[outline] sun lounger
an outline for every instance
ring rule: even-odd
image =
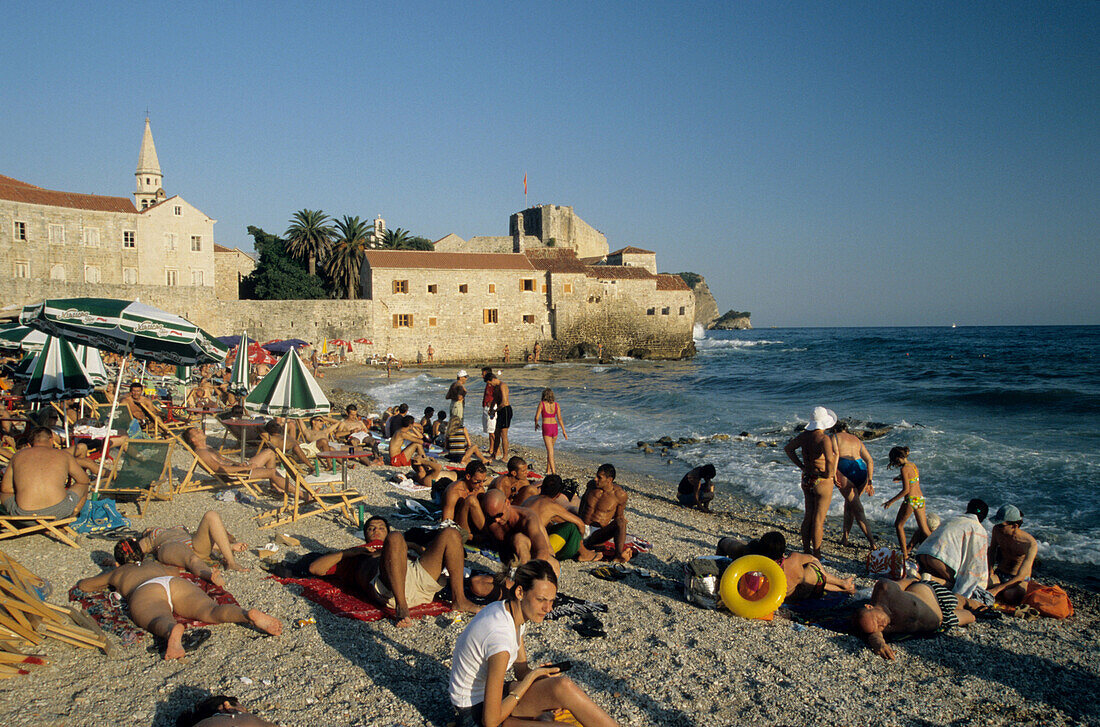
[[[61,518],[37,516],[18,516],[0,515],[0,540],[26,536],[31,534],[38,533],[51,536],[74,548],[80,547],[76,541],[77,533],[69,526],[78,519],[74,517]]]
[[[185,451],[191,455],[192,461],[186,471],[184,476],[173,491],[173,495],[230,487],[241,487],[251,494],[258,497],[262,494],[257,484],[265,478],[250,477],[243,473],[230,473],[218,472],[205,463],[181,436],[169,430],[168,435]],[[201,479],[201,473],[206,473],[207,479]]]
[[[353,489],[342,489],[343,483],[337,478],[330,481],[319,482],[301,472],[281,450],[274,448],[275,453],[285,470],[288,483],[288,492],[282,507],[257,515],[257,521],[265,521],[258,525],[261,529],[271,528],[311,516],[338,510],[351,520],[351,505],[365,500],[366,496]],[[308,502],[302,503],[303,495],[312,499]]]

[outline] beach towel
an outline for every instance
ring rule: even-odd
[[[652,552],[652,544],[639,536],[627,533],[625,541],[624,547],[633,551],[635,555]],[[610,539],[604,543],[596,545],[593,549],[603,551],[605,555],[614,555],[615,549],[614,539]]]
[[[395,488],[411,493],[416,494],[431,491],[431,487],[418,484],[410,478],[401,475],[400,477],[390,482]]]
[[[74,586],[69,592],[69,600],[79,603],[87,614],[93,618],[103,629],[116,635],[124,646],[133,645],[150,633],[135,624],[131,619],[128,604],[120,595],[112,591],[85,592]],[[220,605],[239,605],[235,598],[224,590],[189,573],[184,573],[179,576],[195,584]],[[176,616],[176,621],[188,628],[210,624]]]
[[[269,578],[284,585],[293,584],[302,588],[301,595],[324,608],[335,615],[367,622],[375,622],[387,617],[392,619],[396,614],[390,609],[382,609],[347,592],[331,582],[320,577],[300,578],[289,578],[270,576]],[[450,605],[436,601],[410,609],[410,617],[415,618],[440,615],[452,611]]]

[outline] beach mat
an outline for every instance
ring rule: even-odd
[[[104,591],[92,592],[85,592],[74,586],[69,592],[69,600],[80,604],[86,612],[105,630],[117,636],[124,646],[133,645],[150,633],[133,623],[126,599],[112,598],[113,592]],[[200,587],[203,591],[220,605],[239,605],[235,598],[225,590],[199,578],[190,573],[183,573],[179,576]],[[188,628],[209,625],[204,622],[188,619],[176,616],[176,621]]]
[[[306,599],[316,603],[335,615],[367,622],[374,622],[387,618],[393,618],[395,614],[391,609],[382,609],[347,592],[325,579],[317,577],[301,578],[270,576],[269,578],[284,585],[293,584],[302,587],[302,594]],[[440,615],[452,611],[450,605],[437,601],[433,602],[410,609],[410,617],[415,618]]]

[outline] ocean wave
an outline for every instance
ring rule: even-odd
[[[706,338],[701,340],[696,340],[696,347],[698,350],[719,349],[735,349],[752,348],[760,346],[783,344],[783,341],[761,339],[757,340],[735,339]]]

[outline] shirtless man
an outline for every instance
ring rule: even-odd
[[[461,419],[464,418],[464,402],[467,394],[466,383],[468,379],[468,373],[464,370],[458,370],[456,379],[449,388],[444,398],[451,402],[450,407],[449,415],[452,419],[457,418]]]
[[[300,462],[307,465],[311,464],[308,453],[298,444],[298,424],[290,420],[275,418],[266,423],[259,433],[262,444],[274,449],[293,455]]]
[[[206,435],[201,429],[193,427],[183,432],[183,438],[201,460],[216,473],[235,474],[247,474],[251,477],[268,478],[272,487],[281,493],[287,494],[286,479],[275,470],[277,459],[274,452],[268,449],[261,449],[243,465],[226,458],[208,446]]]
[[[820,559],[825,520],[832,494],[838,461],[836,449],[825,431],[836,423],[837,417],[832,411],[820,406],[813,410],[811,420],[806,429],[788,442],[784,450],[789,458],[801,471],[801,484],[805,500],[805,513],[801,528],[803,551]],[[801,458],[795,453],[801,449]]]
[[[142,628],[167,641],[165,660],[182,658],[186,654],[181,640],[186,627],[176,621],[174,614],[185,618],[214,624],[225,623],[249,624],[270,635],[280,635],[283,626],[279,620],[256,609],[246,610],[237,605],[219,605],[197,586],[175,575],[177,570],[153,561],[147,561],[140,564],[127,564],[93,577],[80,580],[76,584],[79,589],[88,592],[102,591],[111,586],[127,600],[132,620]]]
[[[793,553],[781,558],[780,565],[786,577],[787,595],[785,601],[798,601],[822,597],[826,593],[855,593],[854,578],[842,579],[828,572],[816,557],[803,553]]]
[[[628,497],[626,492],[615,483],[616,471],[613,465],[605,463],[598,468],[595,479],[589,483],[582,500],[579,515],[589,528],[583,543],[586,548],[595,548],[613,537],[615,544],[615,551],[613,557],[616,562],[627,562],[632,557],[633,551],[625,546],[627,521],[625,515],[625,507]]]
[[[144,395],[144,386],[138,382],[132,382],[129,393],[119,403],[127,408],[133,420],[137,421],[143,430],[159,415],[156,410],[154,402]]]
[[[515,565],[521,565],[533,559],[547,560],[556,572],[560,572],[560,564],[554,556],[545,527],[540,518],[533,510],[512,505],[503,492],[495,489],[486,492],[479,496],[480,510],[471,508],[470,519],[471,528],[491,540],[503,559],[513,552],[516,559]],[[483,518],[481,522],[474,522],[477,517]]]
[[[305,441],[301,449],[309,456],[315,457],[320,452],[327,452],[332,450],[329,439],[338,426],[336,422],[329,424],[320,416],[313,416],[310,420],[308,428],[302,428],[301,434]]]
[[[337,423],[336,429],[334,431],[335,436],[339,438],[345,438],[354,433],[368,431],[368,424],[360,418],[357,405],[353,404],[349,404],[345,409],[345,417]]]
[[[988,555],[991,574],[989,592],[993,594],[997,601],[1012,605],[1019,605],[1026,594],[1038,549],[1038,543],[1033,536],[1022,530],[1023,517],[1021,511],[1013,505],[1006,505],[1001,507],[995,515]]]
[[[712,481],[716,475],[716,470],[713,463],[694,468],[684,475],[678,486],[677,498],[681,505],[691,508],[697,508],[704,512],[710,512],[710,504],[714,496],[714,488]]]
[[[447,486],[441,497],[442,512],[441,521],[445,522],[449,521],[457,523],[461,530],[465,531],[467,538],[470,531],[468,512],[471,506],[480,511],[480,506],[476,496],[484,491],[484,485],[488,478],[488,472],[484,463],[479,461],[468,463],[462,476]]]
[[[414,457],[426,457],[422,440],[422,434],[414,428],[415,418],[411,415],[403,415],[399,414],[395,417],[400,420],[398,427],[390,436],[389,445],[389,465],[396,467],[410,467],[410,460]]]
[[[149,554],[153,554],[156,560],[162,564],[184,569],[202,579],[224,588],[225,582],[221,574],[209,565],[215,547],[220,551],[228,569],[236,571],[248,571],[236,561],[234,554],[248,549],[245,543],[237,543],[227,531],[219,514],[215,511],[207,511],[193,536],[184,527],[147,529],[140,538],[126,538],[117,542],[114,551],[116,562],[121,565],[133,562],[140,562]]]
[[[30,446],[14,453],[0,483],[0,502],[8,515],[15,516],[67,518],[80,512],[87,497],[91,480],[70,452],[53,448],[51,429],[40,427],[33,430],[28,439]]]
[[[550,536],[557,535],[564,542],[554,555],[561,561],[576,557],[579,562],[587,562],[599,559],[602,554],[592,551],[584,546],[582,534],[588,529],[585,523],[568,504],[568,500],[562,495],[563,481],[561,477],[555,474],[545,476],[541,487],[536,493],[523,501],[522,506],[534,512]]]
[[[520,456],[514,456],[507,461],[507,472],[495,478],[488,489],[496,489],[501,491],[515,504],[521,504],[522,499],[517,499],[517,495],[530,484],[527,476],[528,464]],[[530,495],[525,493],[524,499]]]
[[[490,407],[490,417],[496,419],[492,448],[490,458],[503,460],[508,457],[509,444],[508,433],[513,416],[513,410],[510,404],[509,391],[508,385],[504,383],[494,374],[490,374],[491,379],[486,379],[487,384],[491,383],[493,387],[493,401]]]
[[[406,476],[422,486],[433,487],[437,483],[454,481],[455,477],[443,474],[443,463],[428,457],[413,457],[411,461],[411,471]]]
[[[869,648],[884,659],[895,660],[894,650],[885,641],[884,634],[920,634],[945,633],[955,626],[965,626],[976,621],[971,609],[981,608],[981,604],[959,597],[939,583],[904,579],[900,581],[880,580],[875,586],[871,601],[853,616],[853,626],[856,633],[863,636]]]

